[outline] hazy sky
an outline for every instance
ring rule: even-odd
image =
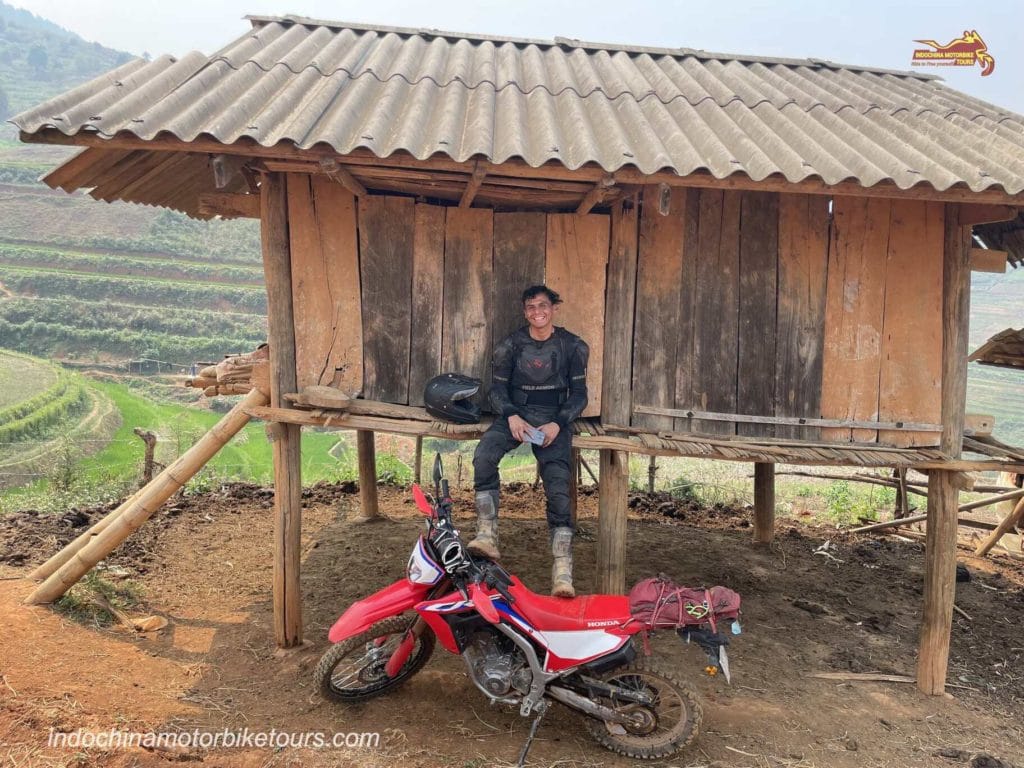
[[[978,31],[996,62],[995,73],[982,79],[979,68],[928,67],[921,70],[942,76],[950,86],[1024,114],[1024,3],[1012,0],[989,0],[985,2],[879,2],[875,0],[768,0],[689,0],[597,0],[575,3],[546,0],[481,0],[474,2],[390,0],[357,3],[340,0],[133,0],[7,0],[103,45],[137,54],[183,53],[191,49],[212,53],[250,28],[243,15],[298,15],[312,18],[550,39],[556,35],[594,41],[699,48],[711,51],[825,59],[838,62],[909,70],[915,39],[932,39],[944,44],[969,29]]]

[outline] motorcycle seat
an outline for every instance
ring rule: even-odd
[[[568,599],[537,594],[528,589],[518,579],[514,579],[509,591],[516,602],[510,607],[536,629],[554,631],[589,630],[625,624],[631,618],[627,597],[614,595],[586,595]]]

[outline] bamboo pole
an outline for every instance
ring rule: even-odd
[[[975,555],[981,557],[986,556],[989,552],[1007,532],[1016,527],[1024,518],[1024,495],[1022,495],[1012,512],[1004,518],[992,533],[975,551]]]
[[[260,390],[253,390],[227,414],[202,438],[129,501],[123,511],[109,516],[110,522],[83,546],[72,554],[63,565],[48,577],[26,600],[27,605],[50,603],[56,600],[143,524],[171,496],[176,492],[223,447],[251,418],[244,412],[246,408],[264,404],[269,400]]]
[[[957,507],[957,513],[965,512],[1010,500],[1024,498],[1024,490],[1018,490],[1012,492],[971,502],[966,503]],[[927,520],[929,515],[923,514],[876,523],[849,530],[848,533],[862,533],[910,524]]]

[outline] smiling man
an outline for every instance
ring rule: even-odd
[[[581,338],[554,324],[556,310],[561,301],[558,293],[543,285],[528,287],[521,295],[526,324],[497,345],[493,357],[490,403],[496,415],[494,422],[481,439],[474,455],[474,480],[477,515],[477,535],[467,546],[472,551],[495,559],[499,557],[497,524],[500,480],[497,466],[503,456],[523,442],[531,442],[538,462],[546,496],[546,513],[554,561],[552,573],[552,595],[573,598],[572,569],[572,542],[574,530],[570,512],[571,432],[568,425],[579,416],[587,405],[586,370],[590,348]]]

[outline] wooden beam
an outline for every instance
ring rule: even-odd
[[[1018,209],[1007,205],[992,205],[966,204],[961,206],[960,217],[961,225],[972,226],[1013,220],[1018,216]]]
[[[300,426],[292,424],[276,424],[271,431],[275,489],[274,500],[274,560],[273,593],[275,640],[281,649],[302,644],[302,611],[300,576],[301,554],[301,521]],[[270,353],[271,407],[283,405],[283,394],[297,389],[296,357],[291,277],[291,256],[285,175],[272,173],[264,176],[261,197],[261,234],[265,279],[268,298],[268,338]]]
[[[378,502],[375,450],[375,432],[368,430],[358,430],[356,434],[359,476],[360,500],[360,514],[355,518],[359,521],[370,521],[380,517]]]
[[[712,412],[684,409],[674,409],[640,405],[636,405],[633,409],[634,413],[670,416],[680,418],[696,418],[717,421],[725,421],[760,424],[776,424],[815,427],[859,428],[921,431],[941,433],[942,425],[938,424],[911,422],[885,422],[857,420],[822,419],[798,417],[779,417]]]
[[[991,436],[994,427],[995,417],[991,415],[981,414],[966,414],[964,425],[965,434],[971,436]]]
[[[629,455],[625,452],[613,450],[600,450],[600,469],[596,587],[599,594],[625,594],[626,580],[626,547],[629,471],[628,465]]]
[[[599,204],[605,200],[614,191],[615,179],[611,174],[606,174],[601,180],[590,189],[585,195],[577,208],[576,213],[580,215],[588,214],[594,206]]]
[[[368,193],[364,185],[355,178],[350,171],[340,164],[333,158],[325,158],[319,161],[320,171],[350,191],[357,197],[361,197],[367,195]]]
[[[260,218],[260,195],[221,193],[204,193],[199,195],[199,213],[205,215],[215,215],[226,219],[237,218]]]
[[[487,172],[478,160],[474,165],[470,178],[460,200],[458,208],[469,208],[482,184]]]
[[[923,183],[902,190],[890,182],[866,188],[853,181],[830,185],[815,178],[792,183],[780,175],[756,181],[739,172],[719,180],[709,173],[696,173],[683,177],[670,172],[643,173],[639,170],[624,168],[612,174],[618,184],[655,184],[663,182],[671,186],[869,197],[934,200],[944,202],[1024,207],[1024,193],[1010,194],[995,188],[975,192],[964,186],[954,186],[942,191]],[[348,165],[367,165],[383,167],[404,167],[465,172],[466,164],[442,157],[419,160],[405,152],[398,152],[386,158],[378,157],[368,150],[357,150],[347,155],[340,155],[332,150],[306,150],[284,145],[265,147],[250,139],[244,139],[229,145],[210,139],[198,139],[188,142],[172,137],[144,140],[128,134],[106,139],[93,134],[65,135],[57,129],[44,129],[35,133],[20,132],[20,140],[27,143],[94,147],[128,150],[228,153],[256,157],[310,161],[326,157],[340,159]],[[511,160],[499,164],[477,161],[487,174],[575,181],[590,180],[596,183],[607,172],[593,163],[571,171],[556,160],[534,168],[523,161]]]
[[[1008,252],[999,250],[979,248],[972,248],[970,251],[970,269],[974,271],[992,273],[1005,273],[1007,268],[1008,256]]]
[[[753,535],[755,543],[770,544],[774,537],[775,517],[775,464],[758,462],[754,466],[754,526]]]

